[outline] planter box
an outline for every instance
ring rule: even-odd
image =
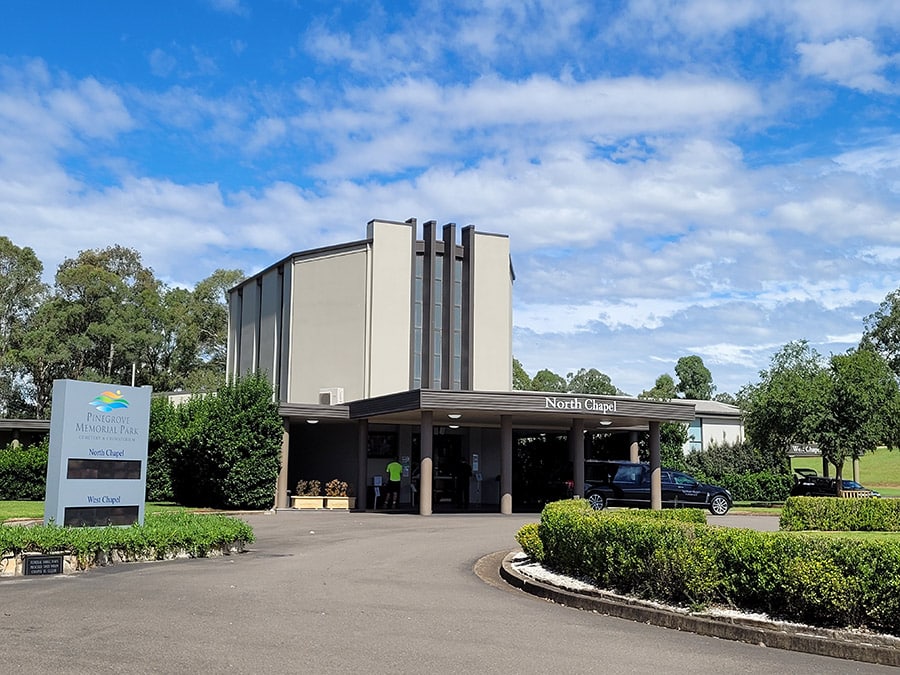
[[[356,498],[354,497],[341,496],[337,497],[329,496],[325,498],[327,509],[336,510],[347,510],[355,508],[355,502]]]
[[[291,496],[291,507],[295,509],[308,510],[322,509],[325,508],[325,497],[321,496]]]

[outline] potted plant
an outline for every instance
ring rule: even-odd
[[[325,505],[325,499],[321,492],[321,483],[317,480],[300,480],[297,484],[294,495],[291,496],[291,504],[292,508],[301,509],[322,509]]]
[[[348,510],[355,507],[355,498],[352,494],[348,483],[335,478],[327,483],[325,487],[325,496],[326,508],[331,509],[339,509]]]

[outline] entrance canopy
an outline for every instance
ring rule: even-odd
[[[349,403],[349,420],[367,419],[371,422],[419,425],[422,412],[431,411],[435,425],[456,424],[462,427],[500,427],[500,416],[509,416],[515,429],[567,430],[571,428],[574,420],[581,420],[585,431],[647,430],[651,422],[691,422],[695,416],[695,404],[682,401],[662,402],[624,397],[578,394],[563,394],[536,392],[486,392],[419,389]]]

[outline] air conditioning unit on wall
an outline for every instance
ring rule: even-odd
[[[319,403],[323,405],[333,405],[342,404],[344,401],[344,391],[343,387],[335,387],[331,388],[323,388],[319,390]]]

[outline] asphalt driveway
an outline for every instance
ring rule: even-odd
[[[516,548],[513,535],[523,523],[537,520],[535,515],[504,516],[492,514],[420,516],[337,512],[283,512],[247,517],[258,537],[249,553],[223,558],[120,565],[69,576],[19,578],[0,580],[0,663],[6,673],[203,673],[230,670],[247,672],[368,673],[788,673],[888,672],[887,668],[719,640],[626,621],[548,603],[504,586],[487,584],[472,572],[474,564],[487,553]]]

